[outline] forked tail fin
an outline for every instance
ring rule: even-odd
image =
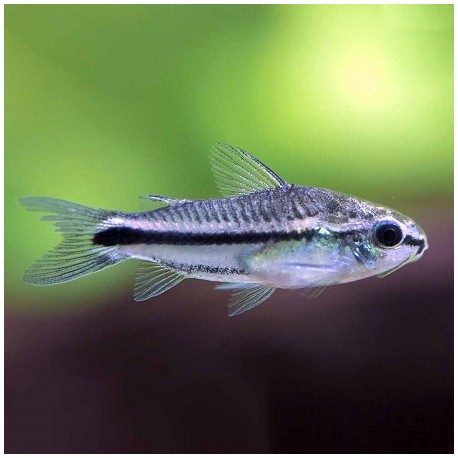
[[[50,285],[70,281],[108,267],[126,259],[115,246],[106,247],[93,245],[92,240],[96,232],[112,225],[106,220],[113,216],[126,216],[122,213],[91,208],[59,199],[47,197],[27,197],[19,200],[28,210],[49,213],[41,219],[51,221],[57,227],[56,231],[62,233],[64,238],[60,243],[32,265],[25,273],[23,279],[27,283],[35,285]]]

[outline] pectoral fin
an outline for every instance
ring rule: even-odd
[[[365,243],[355,242],[350,247],[353,254],[357,261],[364,265],[368,269],[372,270],[376,268],[376,260],[371,251],[363,244]]]

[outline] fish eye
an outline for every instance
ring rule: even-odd
[[[376,225],[374,229],[374,234],[377,241],[380,246],[385,247],[389,247],[391,248],[396,246],[402,241],[403,237],[403,232],[401,228],[396,223],[392,222],[381,222]]]

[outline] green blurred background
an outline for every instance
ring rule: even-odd
[[[59,239],[48,224],[37,222],[37,215],[28,213],[17,203],[21,196],[49,195],[93,206],[134,211],[148,208],[136,198],[149,193],[204,199],[217,194],[207,159],[210,146],[217,141],[234,144],[254,153],[289,181],[299,184],[327,187],[393,206],[407,213],[413,208],[451,204],[453,173],[453,5],[358,5],[354,6],[284,5],[252,6],[172,5],[7,5],[5,20],[5,226],[7,305],[48,307],[65,300],[70,305],[83,299],[131,288],[133,269],[127,264],[72,284],[37,290],[20,282],[23,270]]]

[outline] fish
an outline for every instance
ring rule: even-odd
[[[265,301],[278,289],[311,288],[315,297],[328,286],[356,281],[374,276],[383,277],[420,258],[428,247],[426,233],[412,219],[390,208],[328,189],[290,184],[247,151],[223,143],[218,143],[211,148],[210,160],[217,186],[224,197],[199,200],[192,200],[156,195],[143,196],[155,205],[152,210],[137,213],[93,208],[51,197],[24,197],[20,202],[29,210],[47,213],[41,219],[52,222],[63,237],[62,241],[28,269],[23,276],[24,282],[34,285],[52,285],[71,281],[130,259],[140,261],[134,289],[134,300],[144,301],[166,292],[187,278],[219,282],[215,289],[230,291],[229,316],[240,315]]]

